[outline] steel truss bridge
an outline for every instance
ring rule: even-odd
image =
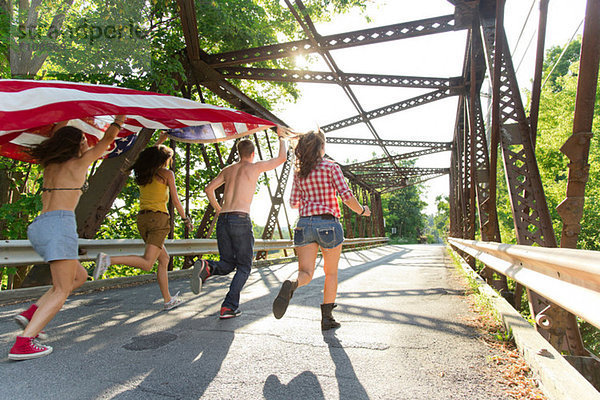
[[[358,198],[368,203],[373,211],[372,219],[356,218],[345,206],[343,210],[346,234],[349,238],[385,236],[381,194],[405,188],[442,175],[449,175],[450,219],[451,243],[471,265],[484,257],[467,245],[479,235],[483,242],[501,243],[497,212],[497,165],[502,162],[508,188],[518,245],[552,248],[558,247],[535,156],[535,150],[548,0],[541,0],[536,70],[529,113],[524,107],[504,29],[504,0],[448,0],[454,7],[454,14],[329,35],[320,35],[301,0],[285,2],[305,35],[304,39],[215,54],[205,53],[199,43],[194,0],[177,0],[186,46],[178,55],[186,70],[185,78],[178,77],[178,89],[187,97],[194,95],[203,100],[203,89],[212,92],[235,108],[284,125],[283,121],[231,83],[230,79],[255,80],[277,82],[307,82],[340,86],[353,106],[354,114],[337,121],[320,121],[330,145],[376,146],[382,150],[384,157],[342,166]],[[570,159],[566,198],[557,208],[563,222],[560,248],[576,248],[589,169],[588,158],[600,55],[600,0],[587,0],[573,133],[560,150]],[[465,30],[467,38],[461,76],[406,76],[343,72],[332,55],[333,50],[442,34]],[[531,312],[541,322],[537,329],[550,343],[564,354],[596,362],[584,347],[573,310],[538,293],[517,278],[515,290],[509,290],[505,273],[491,261],[481,274],[518,307],[523,290],[527,291]],[[127,179],[127,169],[149,140],[152,132],[144,130],[133,148],[125,156],[104,161],[90,179],[90,190],[82,197],[77,213],[80,238],[92,238]],[[383,139],[373,120],[451,97],[458,99],[452,142],[415,141],[409,138],[393,140]],[[424,94],[374,109],[365,109],[353,88],[358,85],[425,89]],[[283,198],[293,160],[290,156],[270,188],[271,207],[261,239],[272,239],[276,230],[282,234],[278,216],[282,210],[288,220]],[[283,70],[255,67],[253,63],[308,54],[319,55],[328,67],[325,71]],[[450,165],[427,168],[406,168],[401,161],[439,152],[451,152]],[[491,123],[485,124],[480,89],[487,73],[492,81]],[[214,210],[208,206],[196,232],[187,233],[196,238],[209,238],[214,225]],[[338,137],[329,133],[356,125],[366,133],[360,138]],[[220,154],[215,171],[235,159],[233,151],[229,154]],[[260,157],[274,153],[267,136],[267,147],[260,146],[259,137],[255,135]],[[600,270],[590,274],[596,292],[600,291]],[[393,156],[391,147],[410,148],[409,152]],[[204,145],[198,145],[209,170],[211,166]],[[544,270],[542,257],[533,263]],[[190,144],[184,146],[189,158]]]

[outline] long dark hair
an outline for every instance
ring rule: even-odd
[[[55,163],[62,163],[78,156],[80,151],[83,133],[80,129],[72,126],[64,126],[54,132],[51,137],[27,150],[27,153],[44,168],[50,164]]]
[[[135,162],[130,169],[133,169],[135,176],[135,182],[141,186],[150,184],[158,170],[164,166],[168,159],[173,156],[173,150],[167,146],[161,145],[145,148],[140,154]]]
[[[300,178],[306,178],[315,167],[322,161],[321,150],[325,143],[325,137],[322,131],[311,131],[301,136],[295,149],[296,161],[296,172]]]

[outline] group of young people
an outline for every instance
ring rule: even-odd
[[[24,329],[9,352],[9,360],[25,360],[44,356],[52,353],[53,347],[40,343],[49,337],[43,330],[61,308],[70,293],[88,280],[88,273],[78,260],[78,238],[74,211],[81,195],[87,188],[87,172],[90,165],[104,153],[122,128],[127,117],[118,115],[95,146],[89,147],[85,136],[80,129],[59,123],[49,139],[31,148],[30,155],[43,167],[42,212],[28,227],[28,237],[33,247],[51,267],[52,286],[40,299],[15,317],[16,322]],[[325,137],[321,131],[301,135],[295,147],[296,164],[290,201],[291,208],[298,208],[300,217],[294,230],[294,245],[298,258],[298,271],[296,279],[284,281],[273,303],[273,315],[278,319],[283,317],[295,291],[312,280],[319,248],[323,256],[325,276],[321,328],[325,330],[339,327],[332,314],[337,292],[337,274],[343,239],[337,195],[352,210],[361,216],[370,216],[369,207],[358,202],[345,180],[339,165],[325,158]],[[255,149],[253,142],[244,138],[237,143],[239,161],[225,168],[206,186],[205,193],[218,216],[216,230],[220,261],[199,259],[195,262],[190,281],[191,291],[198,295],[205,280],[214,275],[226,275],[236,270],[221,308],[219,318],[226,319],[239,316],[240,293],[250,273],[253,258],[254,244],[250,207],[260,174],[273,169],[287,160],[287,146],[282,129],[278,127],[279,147],[278,157],[254,163]],[[127,265],[150,271],[158,259],[157,278],[166,311],[181,305],[180,293],[170,296],[167,269],[169,258],[164,241],[170,229],[170,216],[166,207],[170,198],[179,214],[190,230],[194,228],[178,197],[174,174],[169,168],[174,152],[161,143],[168,137],[163,132],[156,144],[143,150],[132,167],[140,192],[140,210],[137,217],[137,226],[145,245],[144,256],[131,255],[111,257],[101,252],[97,257],[93,277],[98,280],[110,265]],[[224,192],[221,204],[217,201],[216,189],[224,185]]]

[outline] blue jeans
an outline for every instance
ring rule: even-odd
[[[220,261],[217,262],[208,260],[211,270],[211,275],[226,275],[231,273],[235,268],[236,272],[231,282],[229,291],[226,296],[222,306],[236,310],[239,306],[240,293],[250,274],[253,258],[254,239],[251,219],[248,214],[238,213],[222,213],[218,218],[216,226],[216,230]]]

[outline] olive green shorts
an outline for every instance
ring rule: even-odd
[[[170,231],[170,216],[166,213],[151,211],[145,211],[137,215],[137,227],[142,238],[146,244],[151,244],[160,248],[162,248],[165,240]]]

